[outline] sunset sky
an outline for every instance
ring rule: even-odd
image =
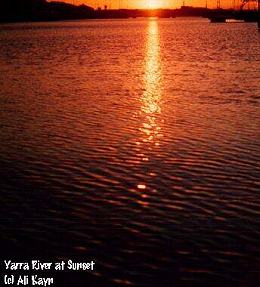
[[[183,3],[183,0],[60,0],[60,1],[77,4],[85,4],[96,8],[98,6],[102,7],[106,5],[110,8],[147,8],[171,8],[180,7],[185,1],[185,5],[190,6],[201,6],[205,7],[207,2],[209,7],[216,7],[217,0],[185,0]],[[233,7],[234,0],[221,0],[221,7]],[[240,4],[240,0],[235,0],[237,7],[239,2]]]

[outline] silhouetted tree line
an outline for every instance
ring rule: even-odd
[[[102,9],[95,10],[91,7],[84,5],[77,6],[70,4],[56,1],[48,2],[45,0],[2,0],[0,4],[0,22],[34,21],[70,20],[71,19],[100,18],[118,18],[141,17],[148,17],[153,16],[162,17],[195,16],[206,17],[211,19],[215,18],[217,19],[221,18],[225,19],[228,18],[243,19],[246,21],[257,21],[257,15],[256,11],[234,11],[231,9],[211,9],[196,7],[191,7],[183,6],[179,9],[159,9],[155,10],[139,9],[100,10]]]
[[[39,21],[62,20],[90,18],[93,18],[94,9],[88,6],[84,5],[76,6],[71,4],[60,2],[48,2],[45,0],[7,0],[1,1],[0,8],[0,22],[28,21]]]

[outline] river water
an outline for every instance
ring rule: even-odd
[[[202,19],[149,19],[78,21],[73,22],[5,24],[0,27],[0,164],[1,207],[0,234],[3,258],[24,257],[84,260],[96,260],[96,269],[87,278],[68,275],[62,286],[178,286],[254,286],[260,267],[260,192],[259,187],[260,163],[260,35],[255,24],[248,23],[211,24]]]

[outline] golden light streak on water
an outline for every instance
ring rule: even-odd
[[[162,95],[162,74],[160,50],[160,38],[158,24],[158,20],[155,18],[150,18],[149,21],[147,35],[146,48],[144,66],[144,91],[140,99],[141,103],[141,107],[140,112],[142,120],[141,128],[139,128],[142,134],[142,138],[137,143],[139,147],[138,150],[142,152],[142,161],[147,162],[151,161],[151,155],[154,149],[160,147],[160,139],[162,136],[160,122],[161,124],[161,107],[160,103]],[[139,190],[146,190],[150,183],[145,184],[140,184],[137,186]]]
[[[147,143],[145,142],[152,143],[157,146],[159,145],[159,140],[161,133],[161,128],[158,121],[157,117],[161,112],[161,108],[160,103],[162,91],[162,73],[161,69],[160,48],[160,39],[159,34],[158,23],[156,18],[150,18],[149,23],[147,37],[145,64],[144,87],[144,92],[141,98],[141,113],[145,115],[145,119],[140,129],[143,133],[143,137],[142,142]]]

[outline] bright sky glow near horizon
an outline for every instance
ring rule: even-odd
[[[206,7],[206,1],[209,8],[215,8],[217,5],[217,0],[58,0],[63,2],[72,3],[76,5],[81,4],[85,4],[91,6],[95,8],[100,7],[104,7],[105,4],[110,8],[167,8],[177,8],[183,5],[189,6]],[[221,0],[221,7],[225,8],[230,7],[234,7],[234,2],[237,8],[240,4],[241,0]]]

